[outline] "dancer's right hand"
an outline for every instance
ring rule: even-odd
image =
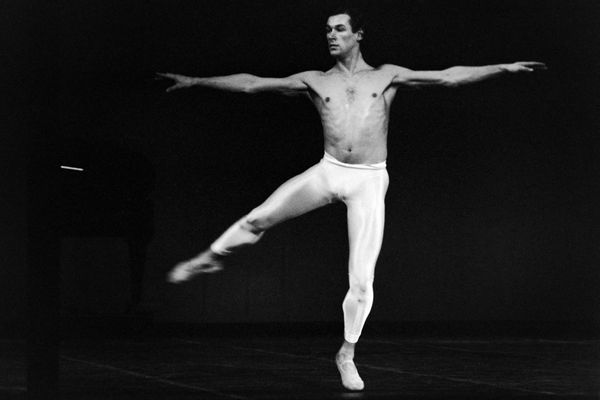
[[[156,72],[156,79],[169,79],[175,82],[174,84],[166,89],[166,92],[170,92],[174,90],[188,88],[193,86],[193,78],[186,76],[177,74],[169,73],[160,73]]]

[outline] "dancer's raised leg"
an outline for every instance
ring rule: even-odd
[[[332,202],[334,197],[328,187],[321,162],[301,174],[287,181],[276,190],[265,202],[235,223],[220,236],[208,249],[191,259],[176,265],[174,269],[168,274],[168,280],[173,283],[179,283],[190,279],[198,274],[216,272],[222,270],[222,259],[227,255],[241,248],[258,242],[266,230],[288,219],[295,217]]]

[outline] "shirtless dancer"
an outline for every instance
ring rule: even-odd
[[[473,67],[454,67],[439,71],[416,71],[388,64],[375,68],[365,62],[359,47],[364,33],[359,19],[350,11],[344,10],[329,17],[326,26],[326,35],[329,51],[336,63],[329,71],[307,71],[283,78],[263,78],[247,74],[202,78],[163,73],[157,75],[175,81],[167,91],[197,86],[243,93],[272,92],[286,94],[304,94],[313,102],[322,120],[325,154],[319,163],[283,184],[262,204],[235,223],[206,250],[190,260],[178,264],[168,275],[168,280],[173,283],[185,281],[201,273],[210,273],[222,270],[222,258],[243,246],[256,243],[265,231],[279,223],[335,201],[346,203],[349,243],[349,290],[343,302],[344,328],[344,341],[335,358],[343,386],[350,390],[361,390],[365,387],[353,361],[355,347],[373,302],[373,282],[375,265],[381,247],[384,225],[384,199],[388,185],[388,175],[386,170],[388,118],[391,104],[398,89],[434,86],[455,87],[513,73],[527,73],[547,67],[541,62],[523,62]]]

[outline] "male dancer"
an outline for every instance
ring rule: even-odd
[[[265,231],[279,223],[335,201],[346,203],[349,243],[349,290],[343,302],[344,326],[344,341],[335,358],[343,386],[350,390],[361,390],[365,387],[353,361],[355,347],[373,302],[373,282],[375,266],[382,242],[384,223],[384,199],[388,185],[388,175],[386,170],[387,134],[390,106],[398,89],[434,86],[455,87],[513,73],[526,73],[546,68],[542,62],[522,62],[474,67],[454,67],[439,71],[415,71],[389,64],[375,68],[367,64],[362,57],[360,46],[364,33],[360,18],[348,9],[329,17],[326,26],[328,48],[336,63],[329,71],[307,71],[283,78],[264,78],[246,74],[201,78],[165,73],[157,74],[175,82],[167,91],[197,86],[246,93],[270,92],[307,95],[316,107],[322,120],[325,154],[319,163],[283,184],[262,204],[235,223],[206,250],[190,260],[180,263],[169,273],[168,280],[173,283],[185,281],[201,273],[213,273],[222,269],[222,258],[243,246],[256,243]]]

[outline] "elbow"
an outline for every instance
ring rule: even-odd
[[[253,94],[258,92],[258,86],[256,77],[252,76],[249,76],[242,85],[241,88],[241,92],[248,94]]]
[[[456,88],[462,84],[461,73],[463,71],[463,67],[455,66],[442,71],[442,86],[449,88]]]
[[[250,84],[246,84],[241,88],[241,92],[247,94],[252,94],[257,92],[257,91],[254,85]]]
[[[460,81],[454,77],[452,76],[445,76],[442,81],[442,86],[448,88],[455,88],[459,86],[460,86]]]
[[[459,81],[453,80],[451,80],[445,83],[445,87],[452,89],[452,88],[456,88],[462,85],[461,84]]]

